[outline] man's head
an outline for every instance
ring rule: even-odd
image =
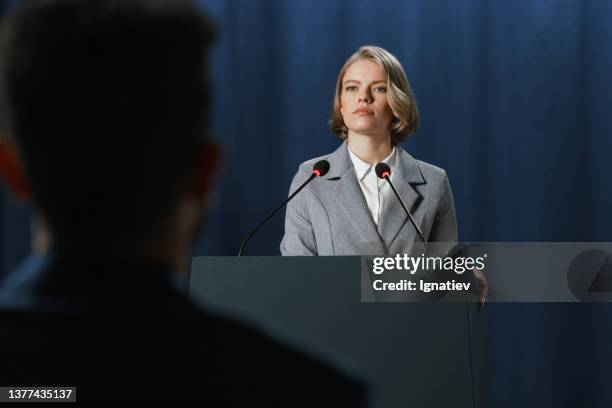
[[[12,14],[3,26],[1,82],[6,130],[15,149],[35,206],[41,213],[58,245],[74,246],[95,244],[112,241],[116,244],[136,243],[163,233],[171,216],[186,198],[202,205],[209,190],[212,170],[217,165],[218,151],[206,141],[208,90],[205,78],[205,52],[211,42],[213,31],[211,25],[191,3],[175,1],[46,0],[31,3]]]

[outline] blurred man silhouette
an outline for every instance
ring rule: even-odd
[[[360,406],[364,396],[361,383],[318,361],[273,341],[258,331],[217,316],[192,304],[178,289],[176,276],[187,275],[190,265],[190,244],[200,225],[220,158],[219,149],[206,138],[209,101],[204,53],[212,40],[212,25],[191,3],[174,1],[61,1],[28,2],[8,18],[2,30],[2,77],[3,117],[9,141],[0,148],[0,167],[8,184],[18,197],[29,198],[49,231],[50,249],[38,273],[3,300],[0,316],[0,343],[3,353],[0,386],[77,386],[77,401],[91,405],[154,401],[182,405],[188,402],[214,406],[257,404],[280,406]]]

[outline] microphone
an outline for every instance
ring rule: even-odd
[[[412,215],[401,198],[390,179],[391,174],[391,170],[389,166],[384,162],[380,162],[375,166],[375,170],[376,174],[379,178],[384,179],[388,182],[394,193],[408,217],[413,226],[417,232],[423,244],[424,250],[426,253],[426,243],[422,231],[416,223]]]
[[[243,240],[240,247],[239,251],[238,256],[242,256],[248,242],[255,233],[276,213],[282,208],[305,187],[313,180],[318,177],[323,176],[327,174],[330,168],[330,163],[326,160],[319,160],[313,167],[312,173],[308,179],[296,190],[286,199],[270,214],[247,235]]]

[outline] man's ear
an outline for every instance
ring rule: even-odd
[[[200,199],[206,199],[209,195],[221,165],[222,157],[221,149],[217,144],[211,143],[206,143],[199,148],[195,156],[192,168],[190,194]]]
[[[24,175],[18,159],[17,152],[13,144],[5,140],[0,140],[0,177],[2,177],[10,190],[19,200],[25,203],[29,201],[31,196],[31,191]]]

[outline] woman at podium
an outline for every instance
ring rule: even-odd
[[[290,193],[294,191],[311,175],[314,164],[323,158],[330,163],[329,173],[311,183],[288,204],[285,222],[285,232],[280,247],[282,255],[378,255],[421,252],[425,242],[444,242],[453,246],[457,241],[457,226],[452,192],[446,172],[442,169],[414,158],[399,145],[418,128],[419,118],[416,102],[403,68],[393,55],[380,47],[365,46],[358,49],[346,62],[338,75],[330,124],[331,129],[342,142],[334,152],[302,163],[292,181]],[[377,175],[376,166],[384,162],[383,171]],[[394,187],[401,200],[393,192]]]

